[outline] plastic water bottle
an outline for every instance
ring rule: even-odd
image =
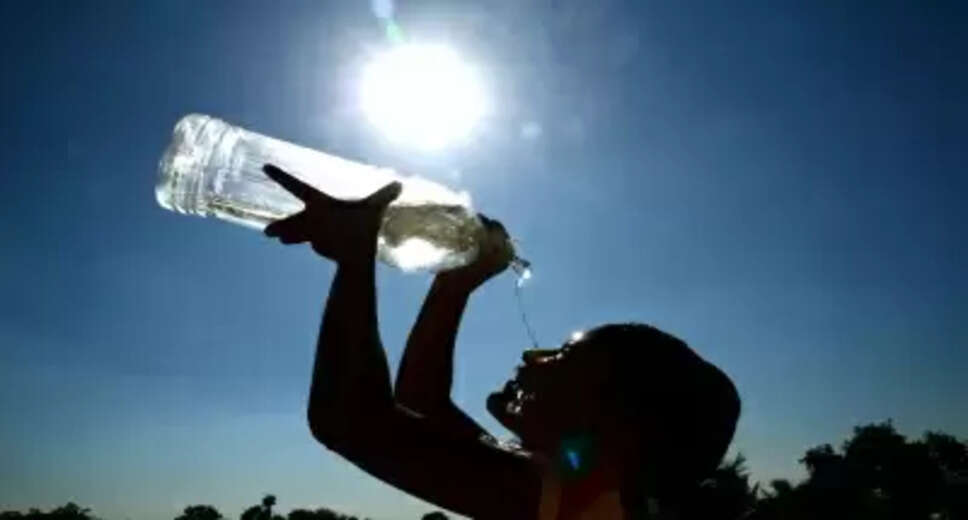
[[[248,131],[207,115],[191,114],[182,118],[175,126],[172,141],[160,160],[156,199],[162,207],[177,212],[218,218],[261,230],[271,222],[301,211],[305,205],[265,175],[262,169],[265,164],[273,164],[310,185],[334,197],[346,199],[361,199],[392,181],[401,181],[403,189],[399,197],[387,208],[378,238],[378,256],[383,262],[402,269],[439,271],[465,265],[476,258],[485,227],[472,209],[469,195],[416,176],[403,176],[392,170],[359,163]],[[517,258],[513,265],[520,275],[527,263]]]

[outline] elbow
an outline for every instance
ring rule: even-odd
[[[369,402],[362,400],[352,403],[333,403],[311,398],[307,411],[307,421],[310,432],[315,440],[329,449],[341,454],[355,447],[368,443],[375,432],[384,431],[392,416],[392,412],[395,407],[389,395],[385,400]]]
[[[310,432],[312,436],[316,441],[330,450],[339,453],[345,450],[347,441],[353,438],[352,432],[344,425],[340,426],[340,421],[336,418],[311,412],[307,414],[307,419]]]
[[[365,446],[374,441],[372,436],[377,432],[384,431],[386,423],[384,414],[374,412],[364,416],[350,412],[335,413],[331,411],[320,413],[310,410],[306,417],[311,435],[318,442],[330,450],[345,456],[350,452],[360,447]]]
[[[340,451],[336,448],[341,446],[347,438],[351,438],[351,432],[348,432],[347,415],[341,411],[339,406],[335,406],[331,400],[323,399],[311,394],[306,412],[307,423],[312,437],[318,442],[332,451]]]
[[[331,430],[323,423],[310,417],[308,420],[308,424],[311,435],[318,443],[330,449],[335,443],[335,436]]]

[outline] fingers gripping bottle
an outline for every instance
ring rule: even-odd
[[[484,230],[483,224],[472,208],[469,195],[416,176],[403,176],[392,170],[359,163],[248,131],[207,115],[191,114],[182,118],[175,126],[172,140],[159,162],[159,179],[155,190],[158,203],[168,210],[205,217],[211,216],[257,229],[302,210],[303,203],[266,176],[262,169],[265,164],[273,164],[310,185],[336,198],[361,199],[393,181],[400,181],[403,188],[399,197],[387,208],[378,238],[378,255],[383,262],[407,271],[418,270],[442,271],[468,264],[475,259]],[[519,272],[527,266],[523,260],[515,260],[515,267]]]

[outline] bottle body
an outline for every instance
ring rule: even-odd
[[[257,229],[302,210],[303,203],[268,178],[261,169],[266,164],[276,165],[306,183],[334,197],[345,199],[360,199],[393,181],[400,181],[404,188],[399,197],[387,208],[378,239],[378,255],[382,261],[405,270],[445,270],[467,264],[476,257],[484,226],[473,210],[467,193],[458,193],[431,181],[413,176],[402,176],[391,170],[358,163],[242,129],[205,115],[191,114],[181,119],[174,128],[172,140],[159,162],[159,179],[156,189],[156,198],[162,207],[177,212],[218,218]]]

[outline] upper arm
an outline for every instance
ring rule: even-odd
[[[414,403],[398,398],[396,403],[430,420],[434,425],[455,435],[459,435],[469,439],[479,439],[483,436],[491,438],[490,434],[486,430],[448,399],[443,403],[432,405],[418,402]]]
[[[361,421],[345,435],[322,440],[326,445],[366,472],[402,490],[441,507],[472,518],[534,519],[541,491],[540,473],[530,457],[502,449],[491,443],[454,432],[434,421],[396,405],[393,409]]]

